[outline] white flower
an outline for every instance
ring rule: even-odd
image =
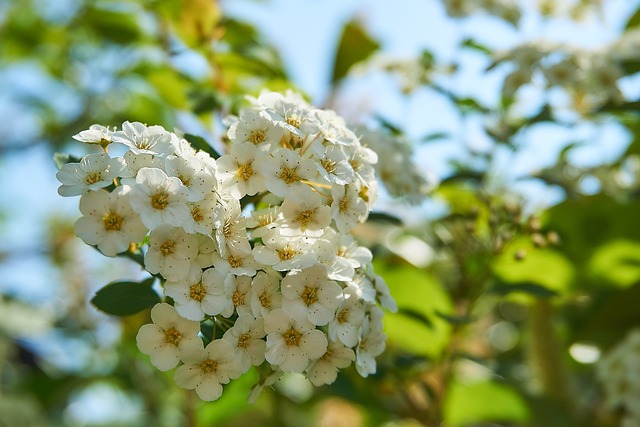
[[[267,156],[249,142],[239,142],[231,146],[230,153],[219,158],[217,161],[219,176],[222,181],[222,190],[228,193],[233,197],[239,199],[246,195],[254,195],[258,192],[264,190],[264,179],[257,172],[254,168],[254,162],[258,158]]]
[[[328,324],[334,317],[335,311],[340,301],[342,294],[342,289],[336,282],[328,280],[326,270],[322,265],[316,265],[299,272],[292,272],[282,279],[281,285],[283,297],[283,308],[292,311],[299,308],[306,312],[307,319],[315,325],[320,326]]]
[[[283,236],[293,236],[303,234],[309,236],[317,237],[322,235],[331,222],[331,208],[323,203],[323,198],[316,192],[307,187],[302,187],[291,191],[290,195],[285,199],[281,207],[283,219],[283,223],[280,230]]]
[[[95,124],[90,126],[89,130],[84,130],[73,136],[75,140],[89,144],[96,144],[105,147],[112,142],[112,132],[106,127],[99,125]]]
[[[173,368],[178,364],[180,357],[180,352],[190,348],[202,346],[202,342],[198,335],[200,328],[200,323],[182,318],[173,307],[165,303],[158,303],[151,309],[151,318],[154,323],[141,326],[136,338],[137,346],[142,353],[150,356],[152,364],[162,371],[167,371]]]
[[[124,168],[124,162],[122,158],[111,158],[105,153],[90,154],[83,157],[79,163],[67,163],[57,172],[56,177],[62,184],[58,189],[58,193],[62,196],[74,196],[83,194],[89,191],[95,191],[106,187],[113,184],[113,180],[118,177]]]
[[[205,196],[205,198],[197,202],[186,203],[191,215],[191,219],[182,224],[183,228],[189,233],[200,233],[208,236],[212,236],[215,225],[216,211],[219,205],[217,193],[210,193]]]
[[[274,310],[264,319],[264,327],[267,334],[267,339],[265,359],[272,365],[277,365],[283,372],[302,372],[307,368],[309,361],[320,358],[326,351],[328,342],[326,336],[309,321],[306,316],[306,310],[302,308],[289,312],[283,309]]]
[[[219,269],[224,270],[238,276],[254,276],[257,270],[263,266],[256,262],[251,252],[246,254],[238,253],[233,250],[228,250],[225,257],[221,257],[217,254],[212,254],[212,262],[215,267]]]
[[[360,330],[358,346],[356,348],[356,369],[361,376],[366,377],[370,374],[376,374],[377,366],[375,358],[383,352],[385,348],[386,336],[382,330],[382,312],[377,306],[373,306],[370,313],[364,320]]]
[[[237,276],[230,274],[230,280],[225,280],[225,294],[232,303],[238,315],[248,314],[252,315],[251,303],[252,291],[252,277],[246,276]]]
[[[198,242],[198,253],[195,260],[195,264],[202,269],[204,269],[213,265],[212,258],[216,251],[216,247],[215,243],[211,237],[201,234],[196,234]]]
[[[227,251],[232,250],[237,254],[247,254],[251,252],[251,247],[247,236],[246,223],[246,218],[242,216],[242,210],[238,199],[230,199],[222,202],[216,209],[214,220],[215,232],[215,238],[218,245],[218,251],[222,257],[227,256]]]
[[[228,341],[234,348],[235,352],[240,355],[239,360],[242,372],[247,372],[252,365],[257,366],[261,364],[265,359],[265,351],[266,343],[262,338],[266,335],[264,329],[264,318],[255,319],[251,314],[243,314],[238,317],[233,327],[227,330],[223,335],[223,339]]]
[[[85,243],[96,246],[106,256],[112,257],[127,250],[131,242],[139,242],[143,240],[148,230],[141,221],[138,214],[133,211],[129,204],[129,198],[130,186],[119,186],[111,193],[101,190],[84,194],[80,200],[80,211],[84,216],[78,219],[74,226],[74,231]]]
[[[243,111],[238,120],[231,125],[228,132],[229,139],[235,142],[248,142],[262,149],[268,151],[271,146],[278,146],[283,136],[284,131],[281,127],[276,125],[269,115],[266,112],[249,109]]]
[[[307,378],[316,386],[320,386],[324,384],[331,384],[337,379],[338,370],[348,367],[355,359],[355,355],[352,349],[346,347],[342,344],[337,342],[330,342],[324,355],[317,360],[311,363],[307,370]]]
[[[268,231],[278,226],[277,222],[280,210],[277,206],[269,208],[251,211],[251,217],[247,219],[246,226],[251,229],[251,236],[254,238],[263,238],[268,232]]]
[[[233,286],[234,276],[226,271],[218,269],[214,267],[204,271],[202,275],[202,285],[206,288],[208,296],[206,304],[202,306],[204,312],[212,316],[221,315],[226,318],[230,317],[233,314],[234,306],[232,298],[228,297],[225,291],[227,288]]]
[[[254,317],[266,317],[272,311],[281,307],[282,294],[279,290],[280,280],[280,274],[270,269],[267,273],[260,271],[254,278],[252,284],[252,289],[250,302],[252,311]]]
[[[165,169],[168,176],[176,176],[188,190],[188,201],[192,202],[201,200],[211,193],[217,194],[217,180],[215,176],[209,172],[202,160],[195,156],[183,157],[179,157],[171,155],[165,161]]]
[[[315,242],[314,247],[314,251],[319,262],[326,266],[329,276],[332,280],[351,281],[354,277],[355,269],[366,265],[372,261],[372,254],[367,248],[357,245],[354,238],[349,234],[342,234],[335,232],[333,228],[328,228],[322,237]]]
[[[282,236],[278,233],[278,229],[273,229],[262,238],[264,245],[256,245],[253,250],[255,260],[265,265],[272,266],[273,269],[280,271],[296,269],[301,269],[309,267],[316,263],[316,258],[311,250],[312,246],[312,242],[307,237],[286,237]]]
[[[198,253],[199,246],[197,236],[188,234],[183,229],[173,227],[169,225],[161,225],[150,232],[149,243],[149,247],[144,257],[145,267],[150,273],[155,274],[160,273],[165,279],[175,281],[186,278],[193,263]]]
[[[313,180],[317,173],[314,161],[309,159],[304,159],[297,153],[288,149],[283,148],[273,152],[272,157],[261,157],[256,159],[253,164],[255,168],[264,179],[264,186],[271,192],[277,196],[286,198],[293,189],[307,186],[303,181],[308,181]]]
[[[154,126],[148,127],[141,123],[137,122],[130,123],[127,121],[123,123],[121,131],[114,132],[112,136],[113,141],[126,145],[135,154],[150,154],[165,157],[173,153],[177,144],[177,137],[160,126]]]
[[[349,159],[344,150],[344,148],[337,146],[331,146],[326,148],[326,149],[316,163],[316,167],[321,176],[326,182],[339,184],[340,185],[350,184],[355,182],[355,174],[353,169],[349,163]]]
[[[209,401],[217,400],[222,394],[223,389],[222,384],[227,384],[230,380],[239,377],[242,372],[239,362],[232,346],[225,340],[219,339],[211,342],[204,348],[190,348],[182,352],[181,357],[185,363],[176,370],[174,377],[177,385],[186,389],[195,389],[196,393],[202,400]]]
[[[332,216],[335,221],[337,227],[340,232],[346,233],[353,229],[358,221],[366,218],[368,211],[365,203],[358,195],[357,188],[353,185],[348,185],[344,186],[333,186],[332,191],[333,201],[331,205]]]
[[[210,280],[204,280],[202,270],[197,267],[192,267],[189,272],[186,278],[175,281],[168,280],[165,284],[164,289],[164,293],[175,301],[175,307],[178,313],[183,317],[190,320],[201,320],[205,317],[205,313],[213,315],[218,314],[221,312],[217,310],[220,297],[215,287]]]
[[[131,205],[135,211],[139,213],[144,224],[151,229],[163,224],[169,224],[180,228],[191,219],[191,213],[186,205],[188,192],[177,177],[168,177],[162,170],[155,168],[141,168],[136,178],[136,184],[132,185],[131,198]]]
[[[135,184],[135,179],[140,169],[144,167],[163,169],[164,163],[163,159],[152,154],[136,154],[131,151],[127,151],[123,156],[126,166],[121,175],[123,183],[131,186]]]
[[[365,307],[361,300],[358,298],[357,291],[353,286],[348,286],[343,290],[343,294],[335,316],[329,324],[328,331],[330,339],[334,341],[339,341],[349,347],[355,347],[358,341],[358,333],[365,316]]]

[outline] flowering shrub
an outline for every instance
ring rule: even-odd
[[[81,195],[80,210],[83,216],[75,222],[75,233],[110,258],[122,254],[136,260],[161,283],[166,302],[159,302],[151,287],[154,278],[141,283],[115,283],[99,291],[93,303],[112,314],[128,314],[151,306],[152,324],[144,325],[137,334],[138,347],[161,372],[177,367],[174,377],[178,386],[194,390],[204,401],[219,399],[223,385],[257,365],[266,367],[256,390],[273,382],[281,372],[305,373],[314,385],[331,384],[339,371],[353,363],[363,377],[376,372],[376,358],[385,349],[381,305],[394,311],[395,305],[382,278],[373,273],[371,251],[358,245],[349,232],[360,222],[365,221],[377,194],[374,166],[378,155],[361,144],[358,138],[334,112],[315,109],[293,94],[264,93],[234,119],[228,131],[228,153],[216,159],[206,151],[196,151],[187,140],[160,127],[127,122],[117,131],[96,125],[74,137],[81,142],[103,146],[104,151],[64,165],[58,173],[61,196]],[[106,150],[112,142],[129,148],[122,158],[111,158]],[[117,304],[131,305],[133,292],[139,302],[127,309]]]

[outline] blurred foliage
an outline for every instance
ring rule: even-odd
[[[517,108],[517,96],[503,96],[495,106],[444,86],[437,77],[454,74],[464,65],[444,62],[426,50],[413,60],[377,62],[381,44],[358,19],[345,24],[337,44],[330,79],[332,96],[338,96],[344,82],[369,65],[394,77],[403,96],[425,89],[446,99],[464,122],[478,121],[492,148],[473,152],[456,162],[432,195],[447,207],[445,215],[405,227],[395,216],[378,212],[364,228],[363,239],[374,248],[376,271],[385,278],[400,310],[384,317],[389,349],[380,357],[377,375],[363,380],[350,367],[333,384],[310,391],[303,378],[285,377],[252,405],[245,398],[258,376],[253,370],[228,387],[219,401],[207,404],[173,385],[170,375],[157,372],[135,347],[135,335],[149,314],[142,310],[158,298],[150,283],[138,283],[138,270],[125,262],[119,268],[134,280],[109,286],[138,286],[137,300],[111,300],[108,286],[92,298],[106,312],[127,316],[117,325],[92,311],[88,303],[98,273],[81,263],[91,261],[79,248],[68,219],[51,221],[47,244],[34,250],[55,266],[64,303],[52,310],[4,294],[0,302],[0,426],[55,426],[70,425],[237,426],[364,425],[450,427],[492,426],[607,427],[619,425],[619,415],[605,412],[592,360],[576,358],[570,350],[578,343],[604,353],[640,322],[640,229],[636,224],[640,209],[640,120],[637,100],[597,99],[588,89],[567,89],[576,113],[568,117],[547,99],[526,115]],[[40,144],[55,152],[71,141],[71,136],[95,122],[116,126],[126,120],[186,128],[188,141],[215,154],[225,147],[221,119],[236,112],[247,94],[294,88],[277,51],[251,24],[228,18],[215,0],[119,0],[54,2],[23,0],[0,4],[0,75],[15,73],[47,84],[11,92],[12,119],[27,114],[31,131],[0,134],[0,156]],[[533,214],[522,197],[497,184],[493,161],[506,152],[517,152],[530,129],[551,124],[566,128],[583,123],[613,122],[624,128],[632,140],[627,150],[612,162],[591,167],[572,166],[570,155],[580,144],[569,140],[554,165],[519,179],[542,183],[563,193],[563,202]],[[484,57],[490,74],[509,61],[477,39],[465,38],[459,48]],[[425,262],[414,262],[400,243],[391,245],[389,235],[420,243],[431,251]],[[57,342],[66,342],[80,360],[69,364],[49,360]],[[85,419],[93,409],[87,399],[92,394],[120,413]],[[420,141],[426,146],[438,142],[455,143],[454,136],[436,128]],[[638,71],[640,57],[624,59],[620,80]],[[378,116],[371,120],[400,134],[406,130]],[[577,16],[597,2],[580,1],[568,15]],[[541,16],[556,14],[554,2],[540,2]],[[628,18],[628,33],[640,24],[640,8]],[[24,255],[2,247],[0,261]],[[587,178],[598,181],[596,192],[583,190]],[[35,333],[47,329],[47,339]],[[452,9],[457,2],[443,1]]]

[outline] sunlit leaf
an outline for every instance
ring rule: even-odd
[[[220,153],[219,153],[203,138],[199,136],[186,133],[188,134],[184,134],[184,138],[189,142],[194,149],[203,151],[208,153],[212,158],[217,159],[220,157]]]
[[[339,80],[346,76],[352,66],[366,59],[379,49],[380,43],[372,38],[358,21],[350,21],[344,28],[336,53],[332,78],[334,84]]]
[[[525,422],[529,419],[530,413],[525,401],[516,391],[502,384],[494,382],[479,382],[471,384],[465,384],[454,382],[447,393],[444,408],[444,418],[448,427],[468,427],[488,422]]]

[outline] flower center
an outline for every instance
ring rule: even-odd
[[[292,327],[284,333],[283,336],[285,343],[289,346],[298,346],[302,334],[296,330]]]
[[[173,241],[166,241],[160,245],[160,252],[165,256],[169,255],[175,252],[175,242]]]
[[[202,361],[199,365],[199,366],[203,373],[207,374],[214,373],[217,371],[218,363],[217,361],[209,359]]]
[[[259,299],[261,306],[267,309],[271,308],[271,295],[265,291],[264,291],[259,295]]]
[[[254,172],[252,168],[252,163],[247,163],[245,164],[238,164],[238,169],[236,175],[238,178],[246,182],[247,181],[254,175]]]
[[[336,168],[336,162],[333,161],[328,159],[322,159],[320,162],[322,167],[326,170],[326,172],[330,174],[335,172]]]
[[[349,200],[346,196],[339,201],[339,206],[338,204],[339,210],[342,214],[343,213],[347,212],[349,208]]]
[[[190,286],[190,292],[189,290],[190,298],[196,301],[200,302],[205,298],[206,294],[206,290],[204,286],[203,286],[201,282],[198,282],[198,283]]]
[[[86,184],[91,185],[98,182],[102,180],[101,172],[90,172],[85,176],[84,181]]]
[[[124,218],[116,213],[112,212],[108,212],[102,219],[103,223],[105,229],[109,231],[120,231],[123,224]]]
[[[182,334],[174,327],[171,328],[165,331],[165,342],[171,344],[177,347],[182,338]]]
[[[193,220],[197,223],[199,223],[203,221],[205,217],[204,214],[201,209],[197,206],[195,207],[194,207],[191,213],[192,215]]]
[[[178,177],[183,184],[184,186],[188,187],[191,185],[191,181],[190,178],[185,176],[181,174],[179,174]]]
[[[335,319],[339,322],[338,323],[342,324],[347,322],[349,317],[349,310],[347,309],[343,309],[338,315]]]
[[[225,219],[225,221],[223,227],[223,235],[227,238],[229,238],[233,233],[233,221],[232,221],[229,219]]]
[[[240,256],[230,255],[227,260],[228,260],[229,264],[232,268],[239,268],[243,266],[243,258]]]
[[[318,300],[317,291],[318,293],[318,288],[315,288],[305,287],[302,293],[301,294],[301,298],[304,303],[308,306],[317,302]]]
[[[238,290],[235,290],[232,296],[232,301],[235,306],[239,306],[244,304],[244,300],[245,294],[244,294]]]
[[[300,178],[297,172],[297,168],[290,168],[282,167],[278,176],[278,177],[287,184],[291,184],[300,180]]]
[[[153,147],[153,143],[147,138],[142,138],[142,139],[136,142],[135,145],[138,149],[147,150]]]
[[[349,162],[354,171],[359,171],[357,170],[361,169],[362,165],[360,162],[354,159],[353,159],[349,161]]]
[[[247,140],[255,145],[262,143],[266,139],[265,132],[262,130],[255,130],[250,133]]]
[[[169,203],[169,194],[165,192],[160,192],[151,196],[151,205],[154,209],[159,210],[164,210],[167,206]]]
[[[296,254],[297,256],[297,251],[296,251],[292,249],[288,246],[285,247],[277,250],[278,255],[281,261],[282,260],[283,261],[292,259]]]
[[[294,115],[289,116],[286,118],[286,122],[290,125],[294,127],[299,128],[302,122],[302,118],[296,114],[292,114]]]
[[[347,248],[344,246],[340,246],[337,250],[336,255],[339,257],[346,257],[347,253]]]
[[[248,347],[251,338],[251,334],[247,333],[243,334],[241,334],[238,340],[238,347],[240,348],[244,348]]]
[[[311,210],[305,210],[300,212],[294,221],[299,223],[303,226],[307,225],[314,220],[315,214],[315,209],[313,210],[309,209]]]

